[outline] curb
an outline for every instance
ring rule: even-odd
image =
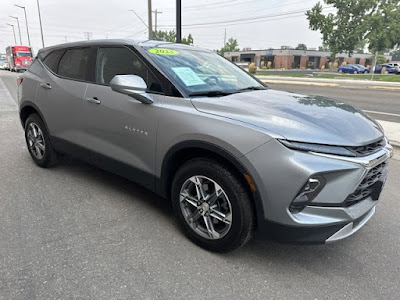
[[[337,79],[315,78],[295,77],[273,76],[257,75],[256,77],[261,80],[273,82],[274,81],[289,81],[293,82],[314,83],[322,83],[341,84],[339,83],[346,84],[375,86],[384,87],[400,87],[400,82],[390,82],[374,81],[368,80],[346,79]],[[400,75],[392,75],[395,76],[400,76]]]

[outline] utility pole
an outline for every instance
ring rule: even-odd
[[[87,40],[90,40],[93,34],[91,33],[93,32],[84,32],[84,35]]]
[[[181,43],[182,37],[182,26],[181,11],[182,7],[181,4],[181,0],[177,0],[176,3],[176,43]]]
[[[155,11],[152,12],[155,14],[155,32],[157,32],[157,24],[158,14],[162,14],[162,12],[158,12],[157,8]]]
[[[15,6],[23,9],[24,11],[25,18],[26,24],[27,33],[28,41],[29,46],[31,46],[29,31],[27,17],[26,10],[24,6],[22,6],[15,4]]]
[[[20,45],[22,45],[22,41],[20,28],[19,21],[18,17],[10,16],[12,18],[17,20],[18,29],[19,31]]]
[[[152,0],[148,0],[148,27],[149,31],[148,38],[150,41],[153,37],[153,33],[152,20]]]
[[[224,48],[226,44],[226,30],[225,28],[224,41]]]
[[[39,0],[37,0],[37,4],[39,17],[40,27],[41,32],[42,44],[43,48],[45,47],[43,34],[42,23],[40,9]]]
[[[7,25],[11,26],[13,29],[14,38],[15,44],[16,46],[17,42],[15,32],[14,25],[12,24],[7,23]]]

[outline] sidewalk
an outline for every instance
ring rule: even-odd
[[[0,112],[5,111],[15,111],[18,109],[17,105],[12,98],[7,88],[1,78],[0,79]]]
[[[260,80],[267,83],[273,83],[292,84],[305,85],[328,86],[335,87],[349,85],[353,86],[357,86],[361,88],[378,89],[383,89],[400,90],[400,82],[387,82],[366,80],[348,79],[337,79],[315,78],[293,77],[256,75],[256,77]]]
[[[398,148],[400,148],[400,123],[390,122],[388,121],[376,120],[380,123],[384,130],[385,134],[389,140],[392,145]]]

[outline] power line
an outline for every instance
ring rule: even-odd
[[[282,13],[275,14],[271,14],[267,15],[254,17],[249,20],[249,18],[243,18],[232,20],[228,20],[212,22],[204,23],[198,23],[182,25],[184,27],[189,28],[193,28],[201,26],[202,27],[207,27],[217,25],[230,25],[247,24],[256,23],[265,19],[274,18],[284,16],[291,16],[297,14],[301,14],[305,13],[308,9],[304,10],[304,9],[300,10],[299,10]],[[173,25],[164,25],[166,26],[161,26],[164,27],[173,27]],[[330,8],[334,6],[326,6],[322,9]]]

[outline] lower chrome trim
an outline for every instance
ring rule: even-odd
[[[326,243],[329,243],[337,241],[346,238],[351,235],[358,231],[362,226],[364,226],[367,221],[374,215],[375,211],[375,207],[373,207],[367,215],[355,226],[354,227],[354,222],[352,222],[346,225],[341,229],[326,240]]]

